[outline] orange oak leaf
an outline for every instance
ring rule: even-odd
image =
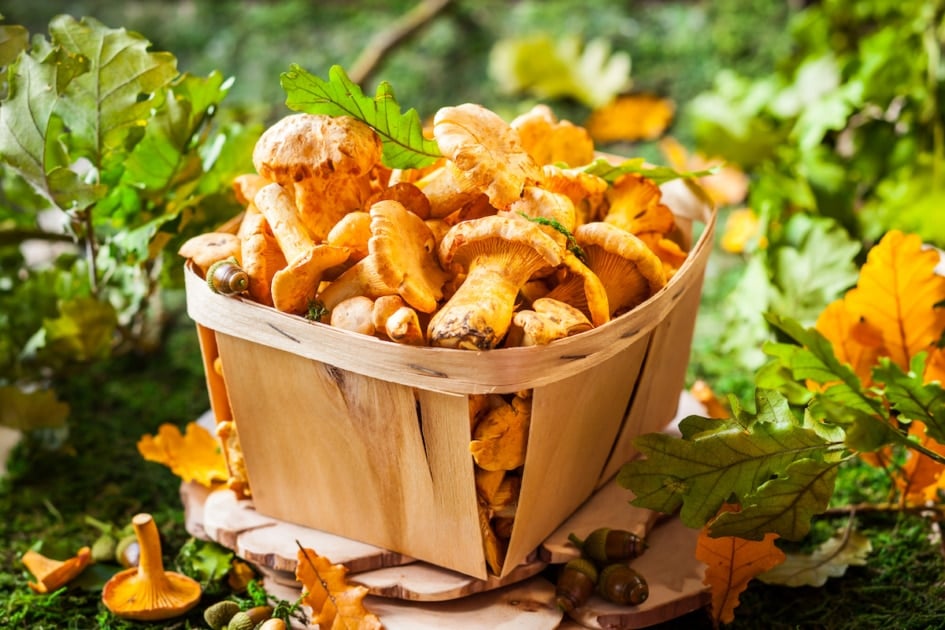
[[[911,448],[907,459],[898,473],[895,477],[895,482],[906,504],[915,505],[922,505],[929,501],[937,501],[939,490],[945,490],[945,466],[933,460],[929,457]],[[926,427],[922,422],[914,421],[910,423],[909,432],[920,444],[932,451],[945,456],[945,445],[929,438],[926,433]]]
[[[377,616],[366,609],[363,601],[369,590],[363,586],[349,584],[346,580],[347,568],[340,564],[332,564],[330,560],[317,554],[314,550],[299,547],[296,579],[303,584],[302,602],[313,610],[312,623],[325,630],[380,630],[384,627]]]
[[[609,103],[593,111],[586,122],[585,127],[595,141],[603,143],[625,141],[651,140],[659,137],[671,123],[675,114],[675,105],[673,101],[650,94],[633,94],[618,97]]]
[[[855,317],[869,323],[880,331],[888,357],[902,369],[908,369],[911,358],[920,352],[929,350],[945,329],[945,308],[934,308],[935,304],[945,300],[945,277],[934,274],[934,270],[940,259],[937,250],[924,248],[919,236],[894,230],[887,233],[869,252],[866,263],[862,266],[857,286],[849,291],[844,298],[847,306]]]
[[[822,311],[815,324],[815,328],[831,343],[834,353],[838,360],[850,366],[866,387],[872,383],[871,371],[879,357],[888,355],[884,345],[882,332],[875,326],[863,320],[850,309],[845,298],[841,298],[831,303]]]
[[[137,443],[138,452],[147,460],[165,465],[176,475],[186,482],[195,481],[207,487],[212,487],[215,483],[226,481],[229,475],[220,443],[210,432],[195,422],[189,422],[183,435],[174,424],[165,423],[160,426],[156,435],[144,435]]]
[[[712,613],[716,625],[733,622],[735,609],[739,604],[739,598],[753,578],[785,561],[785,554],[775,546],[776,534],[769,533],[760,541],[753,541],[736,537],[709,537],[707,524],[700,533],[696,548],[696,558],[707,565],[703,582],[711,589]],[[738,506],[724,505],[720,511],[734,511]]]
[[[715,173],[698,178],[699,184],[717,206],[726,206],[740,204],[746,199],[749,187],[749,178],[743,171],[735,166],[728,164],[721,158],[710,158],[697,152],[691,153],[675,138],[668,136],[659,140],[659,147],[671,167],[680,172],[705,170],[715,168]],[[758,243],[762,247],[766,244]]]

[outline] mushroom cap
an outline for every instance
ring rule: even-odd
[[[260,175],[291,190],[301,220],[317,242],[323,240],[333,225],[346,213],[361,208],[372,191],[371,184],[372,174],[381,157],[381,139],[369,126],[353,117],[317,115],[300,113],[287,116],[268,128],[258,140],[253,152],[253,162]]]
[[[344,263],[348,259],[349,252],[347,248],[323,244],[315,246],[302,255],[289,262],[288,266],[276,272],[272,278],[271,293],[274,307],[278,310],[289,313],[300,314],[306,312],[309,306],[309,302],[315,299],[324,272],[328,269]]]
[[[610,206],[603,220],[634,234],[653,232],[668,234],[676,228],[675,218],[670,208],[661,202],[662,192],[657,184],[651,179],[635,173],[630,173],[620,177],[614,184],[610,192]]]
[[[422,312],[429,313],[435,310],[438,302],[443,296],[442,289],[449,275],[440,267],[436,258],[436,243],[434,234],[429,227],[420,217],[406,209],[400,202],[393,200],[381,200],[370,208],[372,234],[369,244],[370,253],[375,259],[375,266],[383,282],[397,292],[411,306]]]
[[[227,232],[206,232],[190,238],[182,244],[178,250],[178,255],[191,260],[204,274],[214,263],[232,257],[241,259],[241,241],[235,234]]]
[[[367,174],[379,162],[381,154],[381,141],[375,132],[366,124],[350,116],[334,116],[299,113],[286,116],[265,130],[254,147],[253,162],[258,173],[267,180],[289,186],[302,180],[312,178],[323,179],[330,176],[349,177]]]
[[[570,198],[566,195],[535,186],[527,186],[523,191],[522,197],[511,204],[508,212],[524,214],[528,218],[537,222],[554,222],[557,227],[548,224],[544,226],[547,233],[566,246],[567,236],[558,229],[559,227],[571,233],[575,229],[577,220],[575,208]]]
[[[138,567],[127,569],[112,576],[102,589],[102,601],[113,614],[123,618],[144,621],[157,621],[183,615],[200,601],[202,590],[198,582],[182,574],[164,571],[161,556],[159,533],[151,515],[143,512],[131,519],[141,548],[141,559]]]
[[[504,256],[515,267],[534,266],[536,271],[547,266],[556,267],[562,262],[562,247],[537,224],[524,218],[506,214],[488,216],[461,222],[453,226],[441,239],[438,249],[439,259],[444,268],[468,269],[469,263],[484,254]]]
[[[548,105],[539,104],[512,120],[510,126],[517,130],[522,144],[538,164],[543,165],[555,163],[564,163],[572,167],[588,164],[594,160],[594,142],[587,130],[566,120],[559,120]]]
[[[558,339],[589,330],[593,327],[588,318],[577,308],[554,298],[544,297],[535,301],[532,306],[532,310],[519,311],[513,318],[514,326],[519,329],[520,335],[516,345],[529,346],[547,344]]]
[[[607,192],[609,188],[607,181],[598,176],[579,169],[564,169],[552,164],[543,166],[544,178],[542,186],[547,189],[568,196],[574,205],[577,217],[577,225],[601,219],[601,212],[605,205]]]
[[[566,251],[563,256],[563,265],[566,274],[562,280],[544,296],[567,304],[577,309],[588,317],[593,326],[600,326],[610,320],[611,309],[606,289],[599,277],[574,254],[570,251]]]
[[[666,282],[662,261],[637,237],[611,224],[602,222],[593,222],[580,226],[575,233],[575,237],[587,256],[587,265],[598,277],[606,290],[611,314],[615,315],[623,312],[644,301],[663,287]]]
[[[371,218],[369,213],[365,211],[354,211],[347,214],[334,225],[326,236],[326,243],[333,246],[346,247],[350,250],[349,262],[354,263],[366,257],[369,252],[368,243],[371,236]]]
[[[453,107],[445,107],[438,110],[434,117],[433,134],[442,153],[452,161],[465,179],[471,182],[474,187],[486,193],[492,205],[499,209],[505,209],[520,196],[525,185],[538,182],[542,177],[541,168],[523,147],[516,131],[497,114],[480,105],[468,103]]]

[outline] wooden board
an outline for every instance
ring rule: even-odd
[[[703,582],[705,565],[695,558],[695,547],[699,532],[684,525],[677,518],[671,518],[652,529],[648,537],[649,547],[645,553],[632,561],[631,566],[647,579],[649,587],[649,597],[642,605],[631,607],[614,605],[597,596],[592,597],[586,606],[572,612],[571,618],[586,628],[613,630],[624,630],[644,628],[679,617],[709,604],[709,592]]]

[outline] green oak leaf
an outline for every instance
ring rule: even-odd
[[[58,400],[54,391],[50,389],[41,389],[29,392],[25,392],[12,385],[0,386],[0,426],[6,427],[22,431],[28,431],[45,428],[58,428],[63,426],[69,413],[69,405]]]
[[[718,171],[717,167],[696,171],[679,171],[667,166],[656,166],[648,164],[644,158],[631,158],[623,161],[618,164],[614,164],[604,158],[598,158],[581,168],[585,172],[599,177],[612,184],[621,176],[627,174],[637,174],[649,178],[659,185],[677,179],[687,179],[698,178],[711,175]]]
[[[175,57],[169,52],[149,52],[150,42],[139,34],[122,29],[110,29],[90,17],[78,21],[67,15],[59,15],[50,22],[49,30],[53,40],[71,54],[88,62],[88,71],[75,77],[66,88],[67,96],[59,101],[57,109],[70,131],[69,142],[76,155],[84,155],[97,165],[106,161],[108,153],[121,153],[126,140],[135,129],[145,124],[152,111],[160,104],[154,100],[178,74]]]
[[[327,81],[310,73],[296,64],[292,64],[289,70],[281,75],[280,82],[287,95],[286,104],[292,110],[306,113],[336,116],[352,116],[373,128],[381,138],[383,150],[382,161],[389,168],[419,168],[433,163],[442,156],[437,143],[423,135],[423,126],[416,109],[410,109],[402,113],[391,86],[388,82],[381,82],[378,86],[374,98],[365,96],[360,87],[351,80],[339,65],[330,67]]]
[[[925,355],[920,352],[912,361],[909,372],[904,371],[887,357],[880,358],[879,363],[873,370],[874,378],[884,384],[886,397],[892,406],[900,415],[900,419],[904,421],[918,420],[925,424],[928,435],[940,443],[945,443],[945,391],[938,382],[924,383],[922,376],[924,371]]]
[[[693,432],[683,424],[680,428],[683,435],[691,435],[692,439],[679,439],[666,434],[648,434],[638,437],[634,444],[646,458],[629,462],[618,472],[618,483],[635,494],[634,505],[669,513],[681,508],[679,517],[687,526],[699,528],[714,517],[723,503],[734,501],[741,502],[754,495],[762,484],[782,475],[791,463],[801,458],[823,460],[839,445],[826,441],[817,432],[803,427],[777,392],[756,393],[758,412],[754,420],[747,427],[738,421],[721,419],[716,430],[706,430],[704,421],[698,421],[699,431]]]
[[[26,49],[29,44],[29,32],[23,25],[0,25],[0,67],[4,67],[12,63],[21,52]]]
[[[762,484],[757,491],[743,498],[741,511],[721,513],[709,526],[711,536],[733,536],[753,540],[760,540],[768,533],[776,533],[785,539],[798,540],[807,535],[812,517],[824,512],[833,494],[839,461],[819,461],[815,459],[801,459],[792,462],[774,478]]]
[[[117,322],[115,310],[109,303],[86,297],[62,300],[59,305],[59,317],[44,320],[44,351],[52,351],[61,356],[67,356],[76,361],[84,361],[101,360],[109,355],[112,345],[112,338]]]

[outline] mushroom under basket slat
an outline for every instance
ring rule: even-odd
[[[639,434],[661,430],[675,415],[686,372],[707,260],[711,251],[716,213],[681,180],[663,185],[663,202],[673,210],[679,228],[691,245],[686,262],[659,292],[628,312],[596,328],[545,345],[478,351],[403,345],[309,321],[242,298],[215,294],[190,266],[185,269],[188,312],[199,329],[212,408],[217,419],[235,421],[255,510],[265,515],[385,548],[484,580],[496,567],[488,561],[483,529],[471,451],[470,400],[473,395],[530,392],[531,416],[520,488],[509,537],[500,542],[501,576],[520,564],[601,485],[635,454],[631,441]],[[218,357],[226,382],[212,368]]]

